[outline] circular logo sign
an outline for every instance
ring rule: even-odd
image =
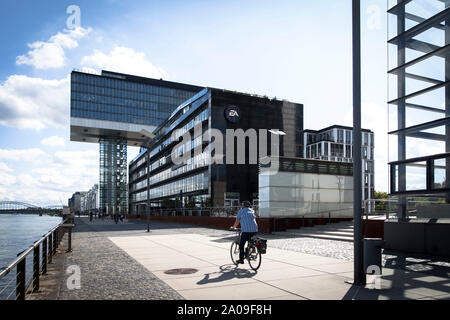
[[[241,115],[240,109],[236,106],[230,106],[225,109],[225,117],[229,122],[234,124],[238,122],[239,122]]]

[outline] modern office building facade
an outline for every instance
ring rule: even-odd
[[[398,201],[398,218],[406,218],[412,211],[420,217],[421,210],[413,200],[418,197],[437,203],[434,212],[450,212],[450,140],[450,1],[426,0],[414,0],[412,1],[391,1],[388,12],[389,22],[389,72],[389,150],[390,172],[390,195],[392,200]]]
[[[151,207],[164,207],[168,205],[207,207],[224,207],[234,206],[245,200],[252,201],[258,199],[258,161],[252,162],[249,152],[250,145],[254,146],[261,142],[267,146],[269,156],[273,155],[270,146],[276,139],[268,132],[265,141],[261,129],[279,129],[275,133],[285,134],[279,137],[279,154],[293,157],[302,155],[303,105],[262,97],[216,89],[206,88],[192,98],[180,105],[164,123],[154,131],[156,137],[129,165],[130,177],[129,192],[130,214],[143,214]],[[230,148],[237,152],[237,143],[233,146],[226,139],[227,130],[247,132],[254,130],[255,136],[249,134],[245,143],[245,164],[237,164],[237,159],[233,159],[234,165],[226,156],[223,164],[212,163],[210,143],[214,140],[208,133],[213,129],[220,133],[224,149],[213,152],[212,156],[225,155]],[[182,154],[188,153],[192,155],[184,164],[173,164],[171,153]],[[179,146],[179,138],[186,132],[190,133],[191,139]],[[201,153],[191,153],[200,147]]]
[[[336,125],[319,130],[304,130],[304,152],[305,158],[310,159],[329,161],[346,162],[353,163],[353,128],[344,126]],[[374,133],[370,130],[362,129],[362,192],[363,200],[369,200],[374,198],[374,150],[375,146]]]
[[[104,213],[126,212],[128,208],[127,179],[127,146],[140,146],[147,138],[141,131],[151,132],[165,120],[177,106],[200,91],[201,87],[105,71],[99,75],[73,71],[71,77],[71,141],[98,143],[100,147],[100,153],[99,210]]]
[[[81,203],[81,213],[97,213],[99,212],[100,204],[99,189],[99,185],[95,184],[90,190],[83,195],[82,196],[80,201]]]

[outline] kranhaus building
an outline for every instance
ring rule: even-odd
[[[99,164],[100,173],[99,190],[99,212],[109,214],[126,213],[128,208],[127,175],[127,146],[141,146],[146,139],[145,133],[154,131],[173,111],[176,107],[200,91],[201,87],[166,81],[146,78],[106,71],[99,74],[95,74],[73,71],[71,75],[71,102],[70,131],[71,141],[99,144],[100,153]]]

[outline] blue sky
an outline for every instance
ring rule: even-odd
[[[5,0],[0,2],[0,39],[2,46],[0,53],[0,199],[23,200],[48,204],[65,203],[73,191],[85,190],[98,181],[98,145],[69,142],[69,96],[68,75],[72,69],[108,69],[176,81],[272,96],[305,104],[305,128],[316,129],[334,124],[351,125],[352,100],[351,63],[351,0],[305,1],[131,1],[108,0],[86,1],[41,1]],[[367,0],[362,3],[363,88],[363,126],[376,132],[376,189],[387,191],[387,97],[386,0]],[[78,34],[66,29],[67,8],[71,4],[81,8],[81,27]],[[137,153],[137,149],[129,149],[130,160]]]

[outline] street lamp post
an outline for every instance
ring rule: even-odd
[[[150,233],[150,204],[151,206],[150,197],[150,190],[149,183],[150,171],[151,170],[147,169],[147,173],[146,177],[147,183],[147,203],[146,207],[147,227],[147,232]],[[150,132],[145,129],[143,129],[139,132],[144,136],[142,137],[147,137],[147,141],[143,144],[145,146],[146,144],[149,145],[151,140],[155,139],[156,135]],[[149,156],[149,150],[147,150],[146,157],[146,166],[149,168],[150,163],[149,162],[150,157]]]
[[[366,281],[363,263],[363,255],[362,212],[362,171],[361,148],[362,144],[361,137],[361,33],[360,0],[352,0],[352,30],[353,52],[353,142],[354,148],[353,165],[353,172],[354,226],[354,285],[365,285]]]

